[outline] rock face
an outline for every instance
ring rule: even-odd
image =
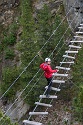
[[[0,0],[0,25],[1,23],[4,24],[9,24],[7,25],[11,24],[11,23],[13,20],[14,12],[13,8],[14,8],[19,5],[19,0]],[[7,23],[4,22],[8,21],[7,22]]]
[[[17,92],[16,96],[18,99],[12,107],[10,106],[13,104],[7,104],[7,105],[5,110],[8,111],[7,114],[10,118],[12,121],[13,122],[17,121],[18,120],[19,121],[23,116],[23,115],[27,114],[26,113],[29,109],[30,108],[29,105],[25,104],[21,97],[19,96],[21,93],[22,92]],[[11,107],[11,108],[10,109],[10,107]],[[16,108],[15,109],[15,107],[16,107]]]
[[[14,103],[10,103],[10,102],[6,104],[6,100],[5,99],[3,104],[4,104],[3,106],[1,102],[0,101],[0,106],[2,111],[5,113],[6,113],[7,116],[9,116],[12,122],[18,121],[25,115],[28,110],[29,110],[30,106],[24,103],[23,99],[19,96],[21,93],[22,92],[17,92],[16,96],[17,98],[17,99]]]
[[[13,4],[19,3],[19,0],[0,0],[0,5],[5,5],[6,4],[11,5],[9,4],[15,5]]]
[[[2,13],[3,12],[8,9],[12,8],[14,5],[14,7],[18,5],[19,5],[19,0],[0,0],[0,16]]]
[[[83,0],[63,0],[64,6],[65,6],[65,10],[67,18],[69,24],[72,28],[76,28],[76,25],[79,26],[79,24],[83,22]]]

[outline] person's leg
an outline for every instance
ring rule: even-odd
[[[51,78],[47,78],[48,84],[48,88],[46,94],[47,96],[49,94],[52,84],[52,76]]]

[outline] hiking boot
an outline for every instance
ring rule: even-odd
[[[49,98],[50,95],[48,94],[46,94],[46,98]]]

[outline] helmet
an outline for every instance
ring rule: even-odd
[[[49,58],[45,58],[45,62],[51,61],[51,59]]]

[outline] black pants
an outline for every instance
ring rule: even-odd
[[[49,94],[51,86],[52,86],[52,77],[48,78],[46,78],[48,83],[48,88],[46,92],[47,96]]]

